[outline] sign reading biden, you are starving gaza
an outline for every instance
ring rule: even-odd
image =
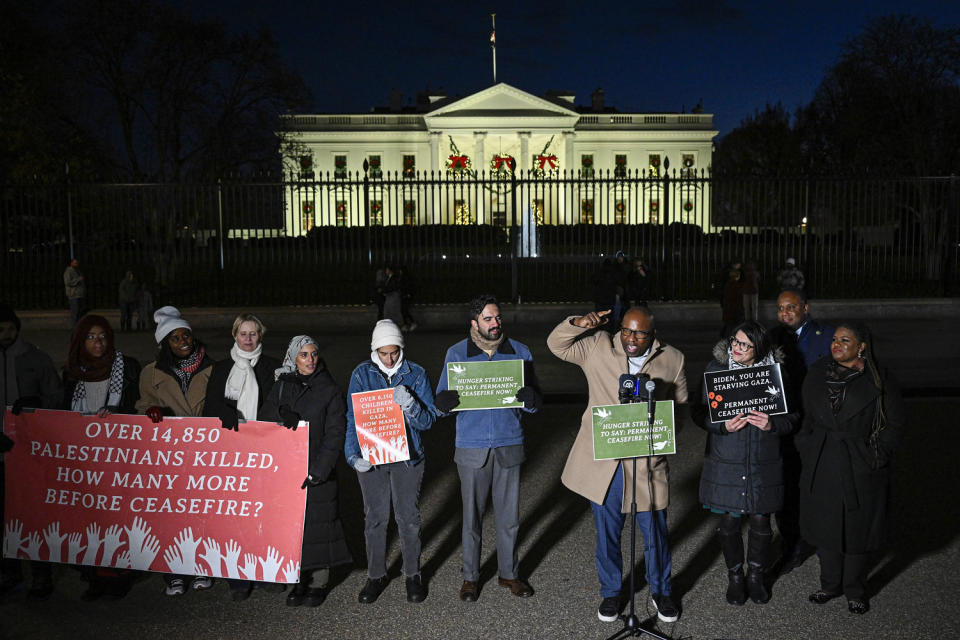
[[[459,391],[460,402],[455,411],[470,410],[512,408],[522,407],[523,403],[516,398],[516,394],[524,385],[524,361],[520,359],[504,360],[457,362],[447,363],[448,389]]]
[[[243,421],[236,432],[222,429],[218,418],[166,418],[155,424],[146,416],[114,414],[104,417],[67,411],[27,410],[18,415],[6,412],[3,431],[16,443],[5,456],[6,470],[3,557],[42,561],[295,584],[299,579],[306,491],[300,489],[306,475],[309,437],[307,422],[290,431],[275,423]]]
[[[652,427],[649,422],[649,408],[646,402],[627,404],[597,406],[591,407],[593,430],[594,460],[620,459],[656,455],[676,454],[676,445],[674,423],[674,402],[667,400],[656,400],[654,407],[654,421]]]
[[[724,422],[750,410],[755,410],[771,415],[782,414],[788,411],[779,363],[773,364],[704,373],[704,379],[710,418],[712,422]]]

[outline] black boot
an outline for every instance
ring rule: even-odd
[[[746,600],[746,590],[743,570],[744,556],[743,543],[740,528],[740,519],[725,513],[721,518],[717,531],[725,563],[728,570],[729,583],[726,594],[727,602],[733,605],[743,605]]]
[[[764,583],[764,570],[766,554],[772,535],[768,517],[753,515],[751,519],[748,537],[748,569],[746,579],[748,592],[751,600],[758,604],[764,604],[770,600],[770,594]]]

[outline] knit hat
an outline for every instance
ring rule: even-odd
[[[795,259],[791,257],[790,257],[786,259],[786,264],[791,265],[795,265]]]
[[[18,332],[19,332],[21,325],[20,320],[12,307],[5,303],[0,303],[0,322],[12,322],[15,326]]]
[[[154,312],[154,320],[157,325],[155,332],[155,339],[158,345],[162,342],[165,337],[178,328],[183,328],[191,330],[190,324],[182,318],[178,309],[172,306],[165,306]]]
[[[399,327],[392,320],[386,319],[377,322],[373,331],[371,345],[371,352],[386,346],[395,345],[402,349],[405,345],[403,335]]]

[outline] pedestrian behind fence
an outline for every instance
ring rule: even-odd
[[[133,316],[137,306],[137,285],[133,271],[128,270],[118,286],[118,304],[120,312],[120,327],[121,331],[128,331],[133,329]]]
[[[80,318],[84,315],[87,306],[86,301],[86,286],[85,279],[79,268],[79,260],[73,257],[63,273],[63,282],[70,312],[70,328],[75,327]]]

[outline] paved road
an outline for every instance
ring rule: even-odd
[[[607,638],[618,626],[597,622],[598,587],[593,561],[593,526],[586,502],[559,485],[559,473],[575,434],[585,389],[580,371],[550,356],[543,343],[548,324],[507,328],[533,348],[542,383],[552,401],[527,423],[528,457],[522,480],[520,567],[537,591],[532,600],[517,599],[496,585],[493,522],[488,513],[484,535],[483,589],[478,603],[459,602],[459,486],[452,460],[453,422],[441,420],[427,436],[428,461],[422,496],[424,572],[431,592],[424,604],[407,604],[399,574],[399,548],[393,533],[390,557],[391,585],[375,605],[360,605],[356,598],[364,580],[361,499],[353,471],[341,468],[344,521],[358,566],[340,576],[325,604],[314,609],[285,608],[282,595],[257,592],[246,603],[233,603],[223,582],[210,591],[175,599],[162,596],[160,576],[147,577],[123,601],[84,603],[78,599],[84,587],[73,570],[60,568],[55,595],[46,603],[26,603],[21,591],[0,604],[0,638],[369,638]],[[805,596],[818,587],[816,559],[774,583],[771,603],[733,608],[724,601],[725,577],[710,515],[700,508],[696,497],[705,433],[690,424],[678,430],[678,453],[671,461],[672,502],[669,510],[675,591],[681,595],[683,612],[677,623],[659,625],[660,632],[674,638],[781,639],[960,638],[957,523],[960,519],[960,504],[952,495],[959,485],[955,451],[960,449],[955,417],[960,410],[956,389],[956,341],[947,320],[874,322],[881,352],[909,387],[910,430],[895,463],[890,550],[879,559],[870,581],[873,611],[860,618],[848,613],[842,599],[820,606],[808,603]],[[367,356],[368,332],[328,331],[322,318],[306,316],[297,320],[320,340],[322,352],[335,376],[344,382],[352,366]],[[708,323],[660,326],[660,336],[688,353],[688,377],[698,377],[716,334]],[[407,353],[436,377],[446,347],[463,336],[459,331],[441,329],[411,334]],[[25,330],[30,337],[61,361],[67,344],[64,330]],[[152,335],[123,334],[117,339],[120,348],[147,363],[152,357]],[[206,328],[197,330],[215,357],[224,356],[229,345],[228,328],[218,333]],[[267,338],[268,348],[278,353],[296,330],[280,322]],[[656,621],[645,588],[637,598],[641,620]],[[925,389],[940,388],[931,398]]]

